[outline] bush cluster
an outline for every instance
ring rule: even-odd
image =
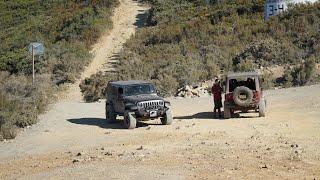
[[[100,99],[105,99],[106,97],[106,88],[109,81],[113,81],[118,79],[117,78],[113,73],[102,74],[104,73],[100,72],[96,74],[95,74],[88,78],[87,78],[81,82],[80,87],[82,93],[86,102],[94,102],[99,100]]]
[[[37,81],[33,84],[31,79],[28,77],[20,75],[10,75],[6,72],[0,72],[1,76],[0,81],[1,85],[0,90],[0,135],[4,138],[9,139],[15,137],[15,128],[22,128],[33,124],[37,122],[37,115],[45,111],[48,103],[53,99],[52,96],[55,91],[54,83],[53,85],[50,80],[50,76],[46,75],[42,75],[38,77]]]
[[[112,28],[111,16],[113,8],[119,4],[118,0],[100,0],[88,1],[68,0],[50,1],[28,0],[20,0],[18,1],[0,1],[1,14],[0,19],[0,76],[0,139],[5,138],[14,138],[16,133],[15,129],[33,124],[37,121],[37,115],[44,111],[58,85],[65,83],[73,83],[79,77],[80,73],[90,61],[90,51],[92,45],[104,30]],[[36,83],[32,84],[31,76],[32,72],[32,58],[28,51],[28,45],[32,42],[42,42],[45,46],[45,55],[40,57],[36,57]]]
[[[188,0],[175,0],[169,1],[154,0],[149,1],[152,6],[148,26],[139,31],[126,44],[120,56],[119,79],[141,79],[153,81],[166,95],[173,95],[179,87],[190,84],[210,79],[218,74],[225,73],[229,71],[248,71],[276,65],[289,67],[298,66],[304,62],[314,58],[319,63],[320,33],[319,29],[320,23],[320,3],[302,5],[295,7],[279,16],[272,18],[269,22],[264,22],[264,0],[253,1],[249,0],[237,1],[238,0],[222,1]],[[292,75],[294,85],[302,85],[313,78],[307,78],[310,74],[305,75],[300,73],[300,75]],[[267,87],[273,86],[273,80],[267,80]],[[264,79],[272,77],[268,75]]]
[[[264,87],[269,88],[275,85],[292,86],[303,85],[312,82],[314,73],[310,73],[313,65],[307,66],[306,62],[314,61],[319,63],[320,57],[320,3],[300,5],[278,16],[271,18],[268,22],[264,22],[264,0],[253,1],[249,0],[218,0],[173,0],[169,1],[157,0],[143,0],[152,6],[148,20],[147,26],[141,29],[128,41],[120,54],[118,70],[118,76],[120,80],[140,79],[152,81],[164,95],[174,95],[179,87],[208,80],[220,74],[224,74],[230,71],[250,71],[278,65],[288,67],[297,67],[275,81],[270,73],[265,73],[262,78]]]

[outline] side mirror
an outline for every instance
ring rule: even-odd
[[[160,95],[160,91],[158,90],[156,90],[156,93],[159,97]]]

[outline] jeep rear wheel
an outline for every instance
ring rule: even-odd
[[[266,111],[266,101],[263,99],[262,98],[259,104],[259,117],[265,117]]]
[[[136,128],[136,126],[137,122],[135,116],[134,118],[134,113],[126,111],[124,114],[124,126],[128,129],[132,129]]]
[[[167,110],[164,117],[161,118],[161,123],[164,125],[171,125],[173,120],[173,118],[170,110]]]
[[[224,108],[224,118],[226,119],[230,119],[231,117],[231,112],[230,108]]]
[[[109,123],[114,123],[116,120],[116,115],[112,106],[113,105],[107,105],[106,112],[106,117],[107,121],[111,122]]]

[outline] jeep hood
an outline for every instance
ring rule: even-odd
[[[164,99],[156,95],[152,94],[145,94],[147,95],[142,95],[128,96],[124,97],[125,102],[129,103],[128,102],[135,104],[142,101],[160,100],[162,100]]]

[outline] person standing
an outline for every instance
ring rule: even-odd
[[[222,118],[221,110],[222,106],[222,94],[223,90],[220,84],[220,83],[219,79],[216,79],[215,82],[212,87],[212,91],[214,102],[214,115],[216,119],[217,117],[217,110],[219,114],[219,118]]]

